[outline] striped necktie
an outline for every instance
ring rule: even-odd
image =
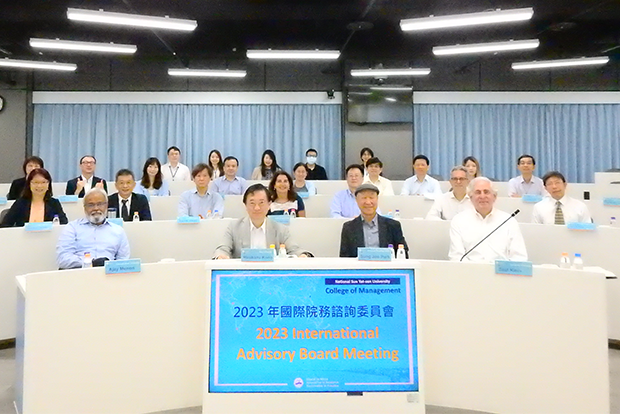
[[[560,201],[556,201],[555,219],[554,224],[559,225],[564,225],[565,223],[561,205]]]

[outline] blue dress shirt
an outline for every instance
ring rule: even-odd
[[[81,218],[68,223],[63,230],[59,238],[57,246],[57,260],[59,268],[65,269],[82,267],[84,254],[88,251],[93,259],[105,257],[111,260],[126,259],[130,258],[130,249],[127,237],[123,228],[106,220],[102,225],[95,225],[91,223],[85,218]]]
[[[144,195],[150,199],[150,196],[169,196],[170,194],[169,189],[169,185],[167,181],[163,180],[162,185],[159,189],[153,189],[151,190],[144,188],[140,182],[136,183],[134,191],[135,193]]]
[[[247,180],[241,177],[235,176],[234,180],[232,181],[227,180],[225,176],[221,176],[213,181],[210,190],[216,193],[227,195],[243,195],[247,188]]]
[[[352,218],[356,217],[361,214],[360,210],[358,206],[354,195],[349,189],[345,189],[335,193],[334,197],[332,200],[330,208],[330,216],[333,218]]]
[[[224,202],[221,195],[215,192],[209,190],[204,196],[199,195],[197,189],[189,190],[181,194],[178,206],[178,216],[190,216],[206,218],[209,209],[213,215],[216,209],[222,217],[224,213]]]
[[[441,195],[442,193],[439,182],[435,179],[427,175],[426,175],[422,181],[419,181],[416,175],[413,176],[405,180],[401,191],[401,195],[423,195],[423,196],[435,194],[436,195]]]

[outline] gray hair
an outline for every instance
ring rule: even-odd
[[[497,190],[493,187],[493,183],[489,178],[480,176],[473,179],[470,182],[467,189],[467,193],[471,196],[477,183],[483,181],[489,183],[490,186],[493,193],[497,196]]]
[[[461,165],[457,165],[451,169],[450,174],[451,174],[456,171],[460,171],[466,173],[464,174],[468,174],[468,173],[467,169],[463,166]]]
[[[84,199],[86,199],[89,195],[98,193],[104,196],[107,202],[108,196],[106,192],[106,191],[100,188],[94,187],[93,187],[85,194]]]

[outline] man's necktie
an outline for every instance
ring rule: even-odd
[[[562,209],[560,201],[556,201],[555,219],[554,224],[559,225],[564,225],[565,223]]]
[[[121,214],[123,221],[129,221],[130,217],[129,218],[129,213],[127,205],[127,201],[129,200],[123,199],[122,202]]]

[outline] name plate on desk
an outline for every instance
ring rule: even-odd
[[[56,197],[60,203],[77,203],[78,201],[78,196],[76,195],[61,195],[57,197]]]
[[[177,223],[182,224],[191,224],[200,223],[200,217],[192,216],[181,216],[177,217]]]
[[[38,232],[51,231],[52,229],[53,223],[51,222],[31,222],[25,224],[24,228],[26,232]]]
[[[603,199],[603,205],[608,206],[620,206],[620,198],[615,198],[609,197]]]
[[[533,276],[533,269],[532,262],[526,261],[517,261],[495,260],[495,274],[509,275],[528,276]]]
[[[107,221],[109,221],[109,222],[117,225],[123,227],[124,223],[122,218],[108,218]]]
[[[2,205],[7,204],[8,200],[7,197],[0,197],[0,205]]]
[[[141,273],[141,259],[129,259],[125,260],[105,261],[105,274],[109,274],[111,275],[116,274]]]
[[[272,220],[281,224],[288,225],[290,225],[291,220],[291,216],[289,215],[269,215],[268,218]]]
[[[570,222],[566,224],[566,225],[569,230],[584,231],[592,231],[596,230],[596,225],[593,223],[571,222]]]
[[[258,249],[246,248],[242,249],[241,256],[241,261],[254,262],[274,262],[274,249]]]
[[[309,198],[309,192],[297,192],[297,196],[298,194],[300,198],[304,199]]]
[[[388,248],[369,248],[363,247],[365,248],[358,247],[358,260],[363,261],[392,261],[392,249]]]
[[[538,203],[538,202],[542,201],[543,197],[539,195],[528,194],[524,194],[522,197],[522,202],[527,203]]]

